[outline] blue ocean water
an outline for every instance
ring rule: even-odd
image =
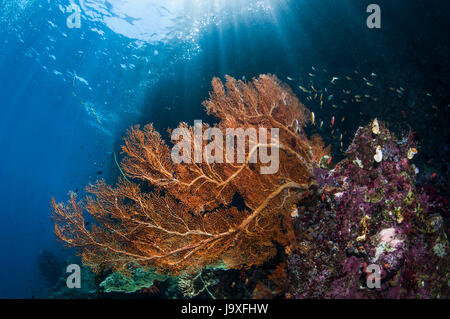
[[[0,6],[0,212],[0,298],[46,298],[48,293],[46,283],[39,269],[38,258],[43,251],[50,251],[64,259],[74,253],[56,242],[50,217],[49,201],[53,197],[64,202],[70,189],[83,195],[84,186],[102,177],[113,184],[119,171],[113,156],[120,156],[121,139],[130,125],[153,122],[158,130],[163,131],[181,121],[200,119],[211,121],[204,113],[201,103],[207,97],[212,77],[229,75],[249,79],[262,73],[272,73],[291,86],[303,103],[316,113],[316,118],[327,123],[334,117],[343,123],[339,131],[346,146],[356,129],[376,117],[388,121],[395,131],[412,127],[419,132],[423,144],[421,173],[424,178],[434,171],[443,177],[443,187],[448,186],[448,127],[449,81],[448,4],[443,1],[376,1],[382,9],[382,29],[369,29],[366,24],[368,1],[358,0],[179,0],[80,0],[72,1],[2,0]],[[309,72],[335,91],[336,107],[321,108],[309,101],[300,88],[308,83]],[[350,90],[375,97],[370,103],[359,105],[343,103],[342,90]],[[340,152],[339,140],[324,128],[323,136],[336,153]],[[67,21],[75,11],[79,7],[81,26],[70,28]],[[332,76],[351,78],[345,86],[334,87],[329,81]],[[392,94],[392,89],[404,88],[401,94]],[[361,78],[370,79],[370,88]]]

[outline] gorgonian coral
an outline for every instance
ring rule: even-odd
[[[176,163],[171,159],[171,150],[152,125],[130,128],[122,150],[126,155],[122,163],[123,170],[133,182],[121,178],[114,188],[101,181],[87,187],[89,195],[81,202],[72,195],[67,204],[58,204],[52,199],[53,216],[56,236],[68,245],[79,249],[84,262],[96,271],[106,268],[123,271],[135,263],[142,267],[154,267],[160,271],[175,274],[182,272],[193,272],[205,266],[223,264],[229,268],[241,268],[261,264],[276,254],[275,243],[294,249],[297,245],[290,217],[292,206],[310,193],[314,183],[312,158],[320,158],[328,152],[319,136],[308,139],[301,128],[310,120],[309,111],[298,100],[289,88],[272,75],[262,75],[251,82],[242,82],[228,76],[225,86],[218,78],[212,80],[213,89],[209,99],[203,103],[208,113],[216,116],[221,121],[212,128],[226,136],[227,129],[276,128],[279,132],[276,142],[267,142],[247,135],[243,163],[215,161],[217,155],[227,156],[225,148],[217,144],[213,152],[204,152],[202,162]],[[264,163],[251,161],[256,151],[274,152],[279,151],[278,170],[272,174],[261,174]],[[182,122],[178,128],[185,133],[177,142],[195,143],[195,128]],[[95,222],[89,229],[85,226],[84,209],[92,216]],[[237,195],[245,204],[239,209],[232,203]],[[208,140],[200,139],[202,150],[208,147]],[[147,183],[152,192],[146,192],[142,190],[142,183]],[[191,154],[182,154],[195,157],[194,150],[190,150]],[[204,134],[208,127],[201,129]]]

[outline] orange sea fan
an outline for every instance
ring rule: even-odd
[[[310,119],[309,111],[298,100],[289,88],[272,75],[262,75],[251,82],[242,82],[227,76],[225,87],[219,79],[214,78],[210,99],[204,102],[207,112],[221,119],[214,128],[225,134],[229,128],[278,128],[279,166],[275,174],[261,174],[262,162],[251,163],[250,159],[254,151],[274,146],[249,138],[246,143],[244,163],[209,161],[208,155],[199,163],[174,163],[171,159],[171,149],[151,125],[130,128],[122,150],[126,155],[122,163],[123,171],[136,182],[145,182],[154,189],[151,193],[142,191],[140,185],[121,179],[114,188],[101,181],[87,187],[90,194],[82,203],[72,196],[67,204],[58,204],[52,199],[53,216],[56,236],[70,246],[78,247],[85,263],[95,270],[106,268],[124,271],[131,264],[156,267],[160,271],[175,274],[194,271],[206,266],[223,264],[229,268],[239,268],[262,264],[276,253],[275,243],[295,248],[296,242],[290,219],[290,212],[292,205],[308,195],[314,182],[312,175],[312,153],[327,153],[323,149],[323,143],[319,137],[309,140],[301,129]],[[186,143],[194,140],[194,128],[182,122],[179,127],[187,132],[183,139]],[[90,229],[86,228],[83,213],[84,209],[93,216],[95,223]],[[237,195],[241,198],[245,207],[240,210],[232,204]],[[225,147],[217,147],[213,153],[226,156]],[[206,147],[207,141],[202,141],[202,147]],[[203,126],[202,133],[208,128]]]

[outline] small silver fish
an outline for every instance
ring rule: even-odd
[[[311,92],[304,87],[300,85],[299,87],[302,91],[306,93],[310,93]]]
[[[340,79],[338,78],[340,77],[333,77],[331,81],[332,84],[335,84],[335,81]]]

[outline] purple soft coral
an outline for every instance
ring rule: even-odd
[[[322,192],[322,201],[305,208],[303,213],[293,221],[300,245],[299,253],[289,256],[289,270],[293,283],[292,295],[297,297],[362,298],[450,297],[449,288],[450,276],[448,272],[450,263],[449,246],[442,215],[448,214],[447,204],[426,188],[415,187],[416,170],[408,153],[415,147],[414,134],[410,133],[401,141],[388,131],[381,120],[377,124],[379,129],[373,131],[371,125],[360,127],[346,153],[346,158],[332,170],[316,168],[313,173]],[[381,289],[367,287],[368,267],[373,264],[380,269]],[[375,157],[377,149],[381,151],[382,159]]]

